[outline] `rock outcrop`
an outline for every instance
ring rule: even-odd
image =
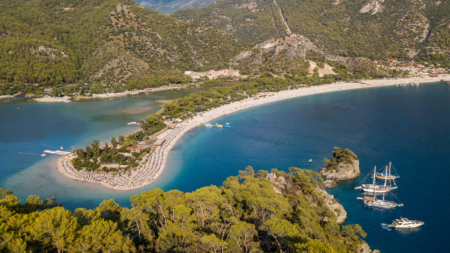
[[[323,198],[325,202],[325,204],[330,210],[334,212],[337,218],[337,223],[340,224],[344,223],[347,217],[347,213],[342,205],[334,199],[334,196],[329,194],[324,190],[319,188],[315,188],[316,192],[320,194]]]
[[[385,8],[384,6],[380,4],[380,2],[384,2],[384,0],[370,0],[366,2],[365,2],[363,6],[361,8],[359,12],[361,13],[365,13],[369,12],[373,15],[383,12],[384,8]]]
[[[358,253],[380,253],[380,251],[378,250],[371,250],[368,244],[364,242],[365,243],[363,243],[359,246]]]
[[[333,195],[328,194],[326,191],[316,186],[315,190],[324,200],[325,205],[332,211],[334,212],[337,218],[337,223],[342,224],[345,220],[347,218],[347,214],[343,206],[334,199]],[[274,173],[269,173],[265,176],[273,186],[275,192],[282,194],[285,192],[289,192],[295,195],[303,194],[300,188],[296,188],[295,185],[289,184],[283,176],[278,176]]]
[[[360,176],[359,161],[356,155],[351,150],[345,149],[335,148],[333,152],[333,160],[324,159],[325,163],[328,165],[320,170],[320,174],[324,177],[325,181],[324,186],[328,188],[336,187],[336,181],[348,180],[356,178]]]

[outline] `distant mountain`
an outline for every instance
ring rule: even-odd
[[[384,58],[415,59],[433,59],[448,62],[450,50],[450,0],[439,1],[423,0],[319,0],[310,1],[278,0],[219,0],[207,7],[176,11],[173,16],[181,20],[187,21],[192,20],[209,22],[224,31],[248,42],[255,42],[269,39],[273,37],[282,37],[291,33],[299,34],[308,38],[320,49],[330,54],[342,56],[367,57],[374,59]]]
[[[17,0],[13,1],[0,1],[0,83],[38,83],[47,85],[69,83],[77,81],[101,81],[125,83],[128,79],[157,74],[160,71],[208,70],[214,68],[218,69],[228,67],[228,60],[243,49],[248,48],[247,44],[207,23],[180,21],[174,18],[140,6],[132,0],[98,0],[94,1],[74,0]]]
[[[149,8],[165,14],[170,14],[180,9],[185,9],[201,7],[205,7],[209,5],[215,1],[213,0],[137,0],[135,1],[141,5],[141,6]]]

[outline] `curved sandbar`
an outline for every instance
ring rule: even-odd
[[[338,91],[367,88],[388,86],[413,82],[419,83],[440,81],[436,78],[426,77],[428,78],[415,78],[392,80],[370,80],[363,83],[345,83],[317,86],[277,92],[263,98],[255,99],[250,98],[222,106],[209,111],[203,112],[203,116],[197,116],[187,122],[183,122],[169,134],[165,137],[165,141],[162,146],[157,147],[152,154],[143,158],[144,164],[141,165],[139,170],[132,172],[131,176],[125,175],[121,176],[113,176],[108,173],[95,173],[82,170],[78,171],[73,167],[71,162],[66,158],[60,158],[57,163],[58,170],[64,175],[75,180],[98,183],[106,187],[118,190],[130,190],[139,188],[150,184],[160,176],[166,165],[168,154],[178,140],[188,131],[194,128],[224,115],[236,112],[247,108],[281,100],[310,95]]]

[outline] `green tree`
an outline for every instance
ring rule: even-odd
[[[276,217],[266,221],[262,226],[261,229],[265,231],[271,236],[273,237],[276,242],[280,252],[281,253],[283,252],[282,239],[287,236],[289,237],[293,237],[298,235],[299,233],[298,229],[291,223],[287,220]]]
[[[57,207],[51,209],[45,210],[39,213],[39,217],[35,221],[32,228],[35,238],[39,240],[47,249],[56,249],[58,253],[65,251],[67,251],[72,247],[76,237],[76,232],[78,228],[78,224],[76,219],[70,212],[61,207]]]
[[[115,137],[112,137],[111,140],[112,147],[115,149],[117,146],[117,142]]]
[[[136,251],[131,239],[128,237],[123,235],[120,230],[117,229],[117,223],[100,219],[93,221],[90,225],[85,225],[80,233],[79,237],[73,247],[74,250],[78,252],[112,252],[110,253],[119,252],[134,252]]]

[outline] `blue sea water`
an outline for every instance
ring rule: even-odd
[[[177,145],[169,157],[168,169],[177,173],[164,187],[165,190],[176,188],[185,191],[191,191],[199,187],[223,182],[229,175],[235,175],[249,165],[256,170],[287,169],[292,166],[316,171],[323,166],[323,158],[330,157],[333,147],[349,148],[359,156],[362,175],[359,179],[343,182],[336,188],[329,191],[344,207],[348,213],[346,224],[359,223],[368,235],[366,239],[369,245],[385,252],[447,252],[450,242],[450,236],[447,231],[450,226],[449,178],[448,156],[450,145],[450,85],[438,84],[423,84],[418,87],[388,87],[327,93],[277,102],[238,112],[213,121],[222,124],[229,122],[231,127],[222,129],[201,127],[190,132]],[[362,194],[352,188],[376,166],[380,168],[391,161],[402,177],[396,181],[399,188],[393,192],[404,205],[394,210],[382,210],[364,207],[362,201],[355,199]],[[388,231],[381,228],[380,223],[389,223],[400,216],[424,221],[425,225],[418,230]]]
[[[423,84],[418,87],[386,87],[327,93],[292,99],[255,107],[222,117],[212,122],[224,124],[229,121],[230,126],[223,129],[200,127],[185,134],[170,153],[167,168],[154,184],[136,191],[114,191],[89,183],[76,182],[63,177],[54,168],[54,160],[31,155],[19,154],[17,152],[38,153],[47,147],[41,145],[82,147],[94,138],[106,140],[126,130],[122,125],[129,121],[134,121],[157,108],[130,115],[121,113],[124,102],[131,109],[137,110],[148,103],[149,98],[138,98],[100,102],[94,101],[71,105],[47,105],[32,103],[10,103],[0,106],[0,135],[1,187],[10,188],[23,199],[30,194],[38,194],[44,198],[56,194],[69,210],[78,207],[94,208],[103,199],[111,197],[124,206],[129,206],[129,196],[156,187],[166,190],[175,189],[190,191],[212,184],[219,185],[228,177],[250,165],[256,170],[287,169],[292,166],[316,171],[323,166],[322,158],[330,157],[333,147],[349,148],[359,156],[362,175],[359,179],[343,182],[336,189],[329,190],[344,206],[348,214],[347,224],[358,223],[368,234],[366,239],[369,245],[385,252],[445,252],[450,245],[450,237],[447,232],[450,222],[446,215],[450,213],[449,193],[447,181],[450,176],[447,160],[450,141],[450,85],[437,84]],[[395,195],[405,206],[392,210],[367,209],[357,197],[362,195],[353,189],[358,183],[374,166],[381,167],[391,161],[401,176]],[[425,225],[418,230],[400,231],[388,231],[381,228],[380,223],[387,223],[400,216],[424,221]],[[21,114],[20,109],[30,112]]]

